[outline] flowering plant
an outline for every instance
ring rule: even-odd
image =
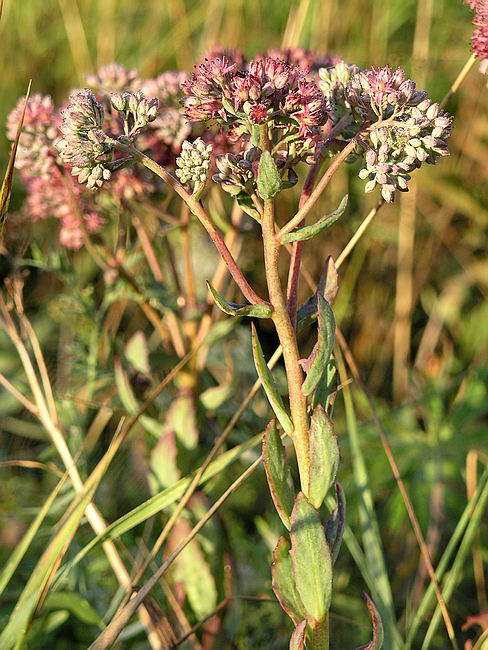
[[[229,316],[271,320],[276,330],[286,373],[287,399],[283,397],[262,348],[254,322],[251,327],[253,361],[273,414],[262,439],[262,459],[273,502],[285,530],[273,550],[272,585],[278,601],[295,625],[289,647],[329,649],[331,629],[329,618],[334,568],[345,528],[345,496],[338,479],[339,448],[332,420],[338,386],[334,352],[336,324],[332,306],[338,287],[337,264],[329,258],[319,285],[303,306],[297,303],[303,244],[332,226],[347,211],[347,194],[332,213],[305,223],[339,166],[360,161],[359,179],[365,180],[365,192],[381,187],[381,203],[394,201],[398,191],[407,192],[413,171],[448,154],[447,141],[451,131],[451,117],[398,68],[361,69],[338,58],[315,55],[300,49],[262,54],[249,61],[239,52],[218,52],[197,65],[193,74],[165,73],[153,80],[141,80],[137,72],[113,64],[86,78],[89,87],[72,93],[67,104],[57,113],[51,100],[38,94],[28,100],[17,165],[28,190],[27,208],[33,220],[53,215],[62,219],[61,243],[76,250],[85,244],[105,272],[106,285],[113,284],[113,274],[119,272],[139,297],[149,320],[159,323],[154,306],[117,258],[102,248],[102,260],[90,234],[102,231],[104,202],[116,197],[127,200],[137,194],[159,200],[169,186],[183,201],[182,223],[187,229],[190,211],[204,227],[247,303],[229,302],[214,284],[208,282],[209,294],[219,308]],[[235,201],[236,210],[253,219],[252,226],[261,230],[267,297],[262,297],[245,276],[205,200],[212,181]],[[139,593],[123,605],[92,647],[109,648],[171,562],[171,555]],[[302,168],[307,170],[296,212],[283,219],[277,210],[281,192],[297,184]],[[374,628],[368,650],[381,649],[384,637],[380,608],[366,597]],[[194,311],[184,321],[185,334],[197,350],[195,320],[204,313],[193,295],[187,302]],[[299,331],[312,329],[315,344],[306,356],[300,349]],[[280,275],[279,258],[285,250],[291,255],[286,288]],[[20,102],[8,120],[8,137],[13,141],[20,118]],[[143,228],[138,232],[149,263],[159,270]],[[283,443],[291,440],[298,467],[298,477]],[[174,349],[181,349],[181,331],[173,325],[171,336]],[[187,396],[183,386],[178,398]]]

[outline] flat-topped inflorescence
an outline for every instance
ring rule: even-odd
[[[182,85],[186,96],[182,101],[187,118],[191,121],[202,121],[211,120],[227,128],[236,127],[241,135],[253,133],[253,127],[265,124],[281,129],[289,137],[296,136],[304,140],[315,141],[320,137],[320,127],[325,124],[328,117],[327,102],[315,83],[307,79],[306,75],[298,66],[290,65],[279,59],[266,56],[251,61],[246,68],[224,58],[219,58],[197,65],[193,76]]]

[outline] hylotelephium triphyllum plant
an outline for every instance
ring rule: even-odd
[[[267,425],[263,441],[263,460],[273,502],[286,530],[276,545],[272,566],[272,585],[278,600],[295,625],[289,648],[329,649],[329,619],[334,565],[341,542],[345,516],[344,492],[336,481],[339,453],[331,416],[336,387],[333,352],[335,325],[331,304],[337,290],[335,268],[331,260],[315,294],[301,307],[296,306],[303,243],[330,226],[346,209],[347,195],[336,211],[306,226],[305,220],[341,163],[362,159],[363,165],[359,173],[368,193],[379,186],[383,200],[393,202],[397,191],[406,192],[413,170],[448,153],[446,141],[451,129],[451,118],[400,70],[382,69],[363,70],[339,60],[303,60],[305,52],[299,50],[261,56],[247,63],[240,56],[218,57],[197,65],[193,76],[182,81],[184,122],[205,124],[225,136],[218,141],[223,153],[213,156],[212,144],[197,137],[182,144],[174,175],[136,147],[136,139],[147,125],[158,119],[157,99],[147,99],[140,90],[111,93],[109,111],[123,122],[122,134],[105,129],[105,109],[90,89],[75,93],[62,113],[61,136],[55,144],[62,163],[71,167],[71,173],[93,190],[103,187],[116,171],[138,162],[171,185],[205,227],[248,304],[229,303],[209,284],[217,305],[229,315],[272,319],[282,348],[288,386],[288,404],[283,401],[266,362],[254,325],[251,332],[255,366],[276,418]],[[262,299],[249,284],[201,200],[210,175],[261,227],[268,297]],[[309,165],[297,213],[277,223],[276,204],[280,193],[298,182],[297,165],[303,162]],[[301,357],[296,332],[317,322],[317,342],[307,360]],[[292,439],[299,471],[299,488],[295,485],[282,441],[283,433]],[[373,640],[365,647],[371,650],[382,647],[383,636],[380,618],[372,602],[367,599],[373,622]],[[278,266],[282,246],[293,244],[286,290],[281,282]],[[323,510],[324,499],[334,485],[337,505],[330,515]],[[322,177],[320,172],[325,159],[331,159]]]

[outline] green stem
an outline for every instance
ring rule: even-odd
[[[308,433],[309,427],[306,398],[302,393],[303,373],[299,363],[300,357],[295,332],[289,316],[279,274],[279,257],[280,245],[275,235],[274,200],[265,200],[262,222],[262,231],[265,267],[269,296],[273,309],[272,319],[283,349],[283,355],[287,376],[291,415],[294,426],[294,432],[292,437],[296,452],[301,482],[301,488],[305,495],[308,495],[310,465]]]
[[[316,622],[312,626],[311,650],[329,650],[329,617],[327,613],[325,620],[321,622]]]

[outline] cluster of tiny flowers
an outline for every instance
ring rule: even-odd
[[[331,108],[331,112],[334,123],[342,119],[344,123],[343,134],[347,125],[354,122],[354,117],[351,110],[351,106],[346,97],[346,90],[352,77],[359,73],[359,68],[355,65],[351,65],[340,59],[335,64],[320,68],[318,72],[319,79],[318,84],[319,88],[327,99]]]
[[[193,189],[194,193],[198,193],[199,189],[203,187],[207,179],[210,167],[210,157],[212,150],[212,146],[205,143],[200,137],[192,143],[188,141],[183,141],[181,152],[176,161],[177,168],[175,172],[181,183],[185,185],[190,185]]]
[[[388,124],[374,128],[368,133],[367,148],[365,159],[365,166],[359,173],[360,178],[367,180],[365,191],[370,193],[379,183],[383,198],[388,202],[393,202],[396,190],[407,191],[411,173],[424,162],[434,164],[439,156],[448,155],[446,139],[451,132],[451,118],[441,111],[438,105],[425,98],[418,106],[411,107],[409,111],[399,116]]]
[[[297,66],[289,65],[282,60],[269,57],[253,59],[245,69],[223,58],[207,61],[196,66],[196,70],[192,77],[182,85],[186,97],[182,100],[187,118],[191,121],[213,120],[227,127],[237,127],[239,134],[252,134],[253,126],[267,123],[280,124],[280,120],[287,123],[282,125],[283,136],[291,137],[296,136],[311,142],[318,139],[320,135],[320,128],[328,119],[327,102],[314,82],[308,80],[305,73]]]
[[[139,76],[139,72],[135,69],[128,69],[121,65],[116,63],[110,63],[110,64],[102,66],[97,70],[96,74],[90,74],[86,75],[86,82],[88,86],[98,93],[107,94],[124,91],[137,91],[141,86],[142,82]]]
[[[476,28],[472,35],[471,43],[472,49],[477,58],[481,60],[480,68],[480,72],[488,75],[488,0],[464,0],[475,12],[473,20],[473,24]]]
[[[181,110],[179,102],[182,96],[181,85],[187,78],[187,73],[169,71],[143,83],[142,90],[146,96],[158,99],[160,107],[159,113],[151,126],[155,141],[159,141],[176,153],[180,151],[183,141],[190,136],[192,129]]]
[[[16,159],[16,168],[22,171],[26,176],[48,178],[55,161],[55,156],[53,152],[53,144],[58,136],[55,109],[51,97],[35,94],[28,99]],[[7,118],[7,138],[13,141],[16,136],[17,128],[20,121],[25,101],[23,96]]]
[[[148,100],[140,90],[134,93],[126,92],[110,94],[111,106],[123,117],[124,125],[124,131],[126,136],[132,138],[151,122],[154,121],[158,113],[159,100],[155,98]]]
[[[102,186],[104,181],[110,180],[111,174],[110,164],[112,160],[113,147],[108,142],[103,129],[104,109],[90,90],[85,89],[71,95],[68,106],[61,112],[62,122],[60,129],[63,137],[56,144],[60,156],[64,163],[71,167],[71,173],[78,178],[79,183],[86,183],[89,189],[95,189]]]
[[[426,98],[426,93],[417,90],[414,82],[406,78],[405,72],[400,67],[394,72],[387,66],[383,68],[359,71],[351,77],[345,92],[346,98],[351,107],[361,112],[361,117],[366,120],[387,119],[402,113],[409,107],[416,106]]]
[[[59,117],[50,97],[35,94],[28,99],[15,165],[27,190],[27,196],[22,213],[34,222],[40,219],[55,217],[60,220],[59,240],[62,245],[72,249],[81,248],[83,236],[79,221],[81,214],[88,232],[93,232],[99,229],[103,220],[95,211],[83,195],[80,185],[64,174],[62,162],[57,154],[55,145],[59,138]],[[11,141],[15,138],[25,99],[21,98],[7,119],[7,136]]]

